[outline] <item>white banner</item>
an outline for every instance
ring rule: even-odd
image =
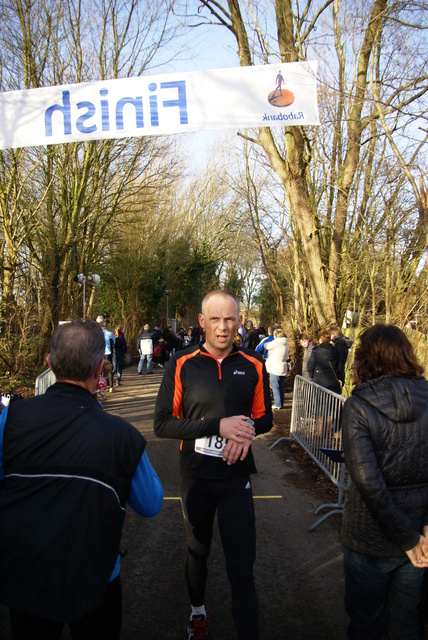
[[[233,128],[237,129],[281,125],[319,125],[316,92],[317,62],[303,62],[147,76],[0,93],[0,149],[136,136],[173,134],[203,130]]]

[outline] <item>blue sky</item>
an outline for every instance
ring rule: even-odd
[[[187,72],[239,66],[236,41],[230,32],[222,26],[207,26],[183,30],[182,51],[173,54],[168,48],[160,54],[166,58],[173,57],[161,68],[155,73],[178,72],[183,71]],[[224,131],[208,131],[183,134],[183,143],[188,149],[196,173],[201,169],[207,160],[222,141],[236,136],[236,132],[232,130]]]

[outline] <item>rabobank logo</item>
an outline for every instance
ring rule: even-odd
[[[268,94],[267,99],[270,104],[276,107],[286,107],[290,105],[294,102],[295,98],[295,94],[291,91],[285,88],[285,80],[280,70],[279,70],[275,80],[276,88]]]
[[[108,88],[99,89],[99,100],[85,100],[73,101],[73,90],[67,89],[62,91],[62,102],[50,105],[45,111],[45,137],[52,137],[56,135],[71,135],[74,127],[79,133],[88,135],[100,132],[106,132],[122,131],[126,129],[144,129],[148,117],[151,127],[159,127],[161,120],[168,118],[171,113],[170,109],[177,110],[180,125],[188,125],[188,116],[186,86],[186,80],[177,80],[158,83],[152,82],[147,87],[150,93],[146,96],[141,95],[110,98]],[[176,94],[171,100],[171,91]],[[164,95],[168,92],[168,100]],[[77,116],[72,116],[77,111]]]
[[[285,88],[285,81],[280,69],[275,80],[276,88],[268,94],[267,99],[272,106],[280,108],[288,107],[294,103],[295,99],[295,94],[290,90]],[[306,119],[305,118],[303,111],[291,111],[287,112],[282,112],[274,114],[268,114],[264,113],[262,118],[263,122],[276,123],[280,122],[295,123],[297,121]]]

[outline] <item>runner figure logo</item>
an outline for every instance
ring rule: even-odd
[[[276,82],[276,87],[274,91],[270,92],[267,98],[270,104],[276,107],[285,107],[290,105],[295,101],[295,96],[293,92],[287,89],[283,89],[281,85],[285,85],[285,81],[282,75],[281,71],[278,71],[275,82]]]

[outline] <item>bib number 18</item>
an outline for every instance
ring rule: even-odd
[[[221,436],[206,436],[208,437],[199,438],[195,440],[195,451],[198,453],[209,456],[223,458],[223,451],[227,443],[227,439]]]

